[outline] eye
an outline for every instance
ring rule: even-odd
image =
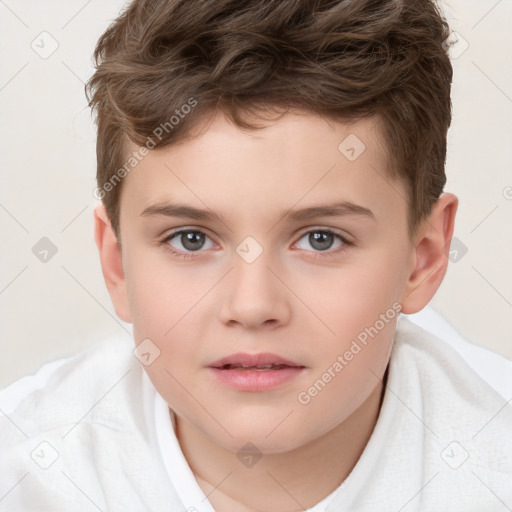
[[[174,250],[173,252],[183,253],[192,252],[197,252],[204,248],[212,248],[214,245],[210,238],[204,233],[197,230],[188,229],[186,230],[182,230],[176,231],[167,236],[161,243],[168,245],[170,250]]]
[[[330,249],[335,249],[350,244],[343,236],[328,229],[316,229],[318,230],[313,230],[306,233],[301,237],[297,243],[298,248],[302,249],[309,250],[324,252]]]

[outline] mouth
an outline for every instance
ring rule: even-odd
[[[298,366],[291,366],[283,364],[252,365],[228,364],[226,364],[220,367],[215,367],[221,370],[226,370],[249,371],[273,371],[280,370],[284,368],[298,368]]]
[[[225,370],[256,371],[271,371],[280,370],[284,368],[304,368],[304,366],[292,361],[272,353],[263,353],[255,354],[237,353],[220,359],[210,364],[209,367]]]
[[[268,391],[279,387],[289,382],[303,372],[306,367],[292,361],[270,353],[250,354],[237,353],[218,360],[210,364],[208,367],[216,378],[224,384],[239,391],[246,391],[257,392]]]

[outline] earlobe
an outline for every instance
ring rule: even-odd
[[[94,209],[94,222],[95,226],[94,230],[95,240],[98,250],[104,279],[117,315],[125,322],[131,323],[130,311],[127,290],[126,276],[123,267],[121,249],[118,242],[107,215],[104,205],[100,204]]]
[[[406,288],[402,300],[402,313],[409,314],[416,313],[425,307],[437,291],[445,275],[447,269],[449,248],[454,228],[455,217],[459,199],[453,194],[444,193],[434,205],[430,216],[423,222],[418,231],[418,236],[415,243],[414,267],[406,284]]]

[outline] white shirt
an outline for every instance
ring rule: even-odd
[[[167,404],[154,388],[139,362],[132,355],[132,340],[112,338],[96,344],[77,356],[45,365],[35,376],[24,378],[0,392],[0,511],[129,511],[215,512],[199,486],[180,448]],[[369,442],[352,472],[342,485],[308,512],[462,511],[497,512],[512,506],[512,363],[504,358],[452,336],[453,347],[400,317],[390,362],[387,387],[378,421]],[[488,373],[494,381],[493,387],[481,378]]]

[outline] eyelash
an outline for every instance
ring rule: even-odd
[[[344,244],[333,251],[313,251],[312,259],[322,258],[326,258],[343,251],[349,246],[354,245],[340,234],[328,228],[324,228],[322,229],[312,229],[301,234],[298,240],[300,240],[306,235],[313,233],[323,233],[330,234],[339,239]],[[188,229],[179,229],[166,236],[160,243],[166,251],[168,251],[179,258],[188,259],[195,257],[194,252],[184,252],[178,251],[168,244],[169,241],[178,235],[191,232],[203,234],[207,236],[209,235],[198,229]],[[198,253],[202,251],[194,251]]]

